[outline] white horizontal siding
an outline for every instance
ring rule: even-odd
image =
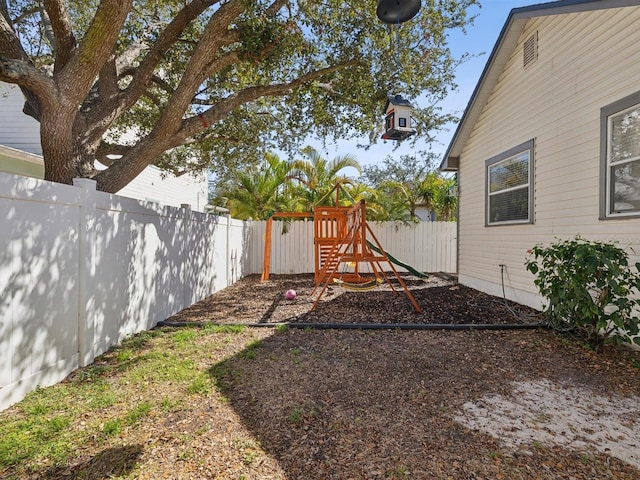
[[[40,134],[39,123],[34,119],[26,115],[22,112],[25,100],[21,91],[17,86],[0,82],[0,144],[37,155],[42,155],[42,150],[40,144]]]
[[[162,171],[156,167],[150,165],[130,183],[118,192],[119,195],[137,199],[156,202],[172,206],[179,207],[183,204],[189,204],[193,210],[203,212],[208,200],[208,182],[205,173],[201,173],[196,176],[188,175],[177,177]]]
[[[600,143],[600,108],[640,90],[640,63],[636,60],[640,54],[640,7],[630,7],[612,10],[544,17],[530,20],[463,149],[460,161],[460,206],[459,273],[461,281],[497,293],[501,288],[500,264],[507,265],[506,288],[512,295],[531,304],[536,292],[532,277],[525,269],[526,251],[537,243],[546,243],[578,234],[590,238],[620,242],[621,246],[632,245],[640,253],[640,220],[599,221]],[[533,138],[535,139],[535,224],[485,228],[485,160]],[[538,31],[539,56],[537,61],[526,69],[522,68],[522,44],[534,31]]]

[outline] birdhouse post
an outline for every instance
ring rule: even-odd
[[[411,115],[412,109],[411,103],[400,95],[395,95],[387,100],[385,108],[385,131],[381,138],[385,140],[396,140],[400,141],[405,139],[416,132],[412,125]]]

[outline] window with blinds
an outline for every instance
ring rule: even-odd
[[[509,150],[486,161],[487,196],[486,201],[486,223],[488,226],[519,223],[533,223],[533,152],[534,140],[530,141]]]

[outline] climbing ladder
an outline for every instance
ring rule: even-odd
[[[396,296],[398,293],[380,264],[386,262],[417,312],[422,313],[421,309],[366,221],[366,205],[363,199],[359,204],[349,207],[316,207],[314,214],[315,268],[315,278],[316,286],[311,295],[320,290],[311,310],[316,308],[320,299],[330,284],[337,280],[344,286],[362,290],[365,283],[374,286],[381,283],[380,276],[382,276]],[[361,263],[367,263],[375,276],[375,282],[360,273]],[[351,271],[345,272],[342,267],[349,267]]]

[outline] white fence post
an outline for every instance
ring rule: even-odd
[[[95,328],[94,301],[94,285],[93,278],[95,274],[95,241],[96,191],[96,181],[84,178],[74,178],[73,185],[81,188],[81,195],[79,235],[79,243],[78,247],[79,255],[78,302],[78,338],[79,360],[80,366],[86,366],[92,363],[95,357],[94,346]]]
[[[191,292],[191,277],[193,273],[192,262],[190,252],[191,248],[190,241],[190,234],[192,217],[191,204],[181,203],[183,228],[182,231],[181,248],[182,268],[181,266],[183,292],[182,305],[184,309],[191,304],[192,295]]]

